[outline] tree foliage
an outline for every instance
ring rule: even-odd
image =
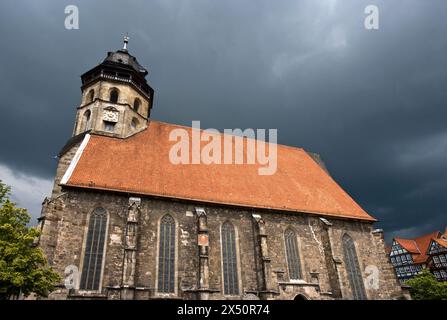
[[[0,180],[0,299],[8,299],[19,296],[20,293],[27,296],[33,293],[40,297],[46,297],[54,289],[54,285],[60,281],[60,277],[48,266],[42,250],[34,245],[39,236],[39,232],[35,227],[26,227],[30,220],[30,216],[25,209],[17,208],[15,203],[10,200],[10,188]]]
[[[410,292],[413,300],[447,300],[447,282],[440,282],[436,280],[435,276],[431,273],[429,269],[424,269],[421,273],[406,282],[406,284],[410,286]]]

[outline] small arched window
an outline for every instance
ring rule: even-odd
[[[295,232],[290,228],[285,231],[284,235],[286,252],[287,261],[289,277],[292,280],[302,279],[301,268],[297,239]]]
[[[358,300],[366,300],[367,298],[364,286],[363,279],[353,239],[347,234],[345,234],[342,239],[345,265],[346,271],[348,275],[350,285],[353,295],[353,299]]]
[[[239,293],[237,263],[236,240],[235,228],[231,223],[227,221],[222,225],[221,234],[222,257],[224,292],[225,295],[238,295]]]
[[[175,230],[175,222],[173,218],[169,215],[164,215],[160,222],[159,247],[158,277],[158,292],[165,293],[175,293],[175,250],[176,248],[175,243],[176,239]]]
[[[131,128],[133,129],[137,129],[139,123],[138,119],[134,118],[133,118],[131,122]]]
[[[133,107],[135,111],[135,112],[139,112],[139,109],[141,104],[141,100],[139,98],[135,98],[134,102],[134,106]]]
[[[83,127],[83,131],[91,129],[90,128],[91,111],[90,110],[86,110],[83,115],[83,121],[82,119]]]
[[[85,290],[99,290],[103,263],[104,249],[107,225],[107,211],[103,208],[96,208],[91,214],[90,216],[84,254],[81,278],[80,289]]]
[[[111,90],[110,95],[110,100],[112,103],[116,103],[118,102],[119,94],[118,90],[115,88]]]
[[[91,89],[88,94],[88,99],[87,103],[93,102],[94,98],[94,93],[95,93],[93,89]]]

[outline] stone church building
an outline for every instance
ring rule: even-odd
[[[319,157],[300,148],[277,145],[277,172],[271,175],[258,175],[258,164],[172,164],[169,159],[169,152],[174,142],[168,138],[173,129],[181,128],[191,133],[194,129],[156,121],[151,118],[155,91],[147,84],[148,71],[127,51],[127,38],[123,49],[109,53],[103,62],[81,76],[82,99],[77,111],[73,135],[61,150],[52,195],[44,200],[40,222],[41,234],[39,245],[44,251],[51,266],[68,282],[62,283],[49,297],[55,299],[389,299],[401,297],[402,292],[386,254],[382,231],[373,229],[375,219],[363,210],[331,177]],[[234,138],[220,134],[219,139]]]

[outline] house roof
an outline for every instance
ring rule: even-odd
[[[414,263],[419,264],[424,263],[428,260],[429,256],[426,254],[432,239],[438,239],[441,235],[439,231],[434,232],[430,233],[414,239],[409,239],[395,238],[394,240],[400,244],[403,248],[412,254],[413,259]]]
[[[434,239],[434,241],[444,248],[446,248],[447,250],[447,240],[440,238],[438,239]]]
[[[415,241],[411,239],[409,239],[395,238],[396,241],[406,250],[410,253],[414,253],[419,254],[420,252],[420,251]]]
[[[258,164],[182,164],[176,165],[171,163],[169,157],[170,148],[178,142],[169,140],[169,133],[175,129],[185,129],[191,138],[192,128],[154,121],[150,121],[147,129],[126,139],[120,139],[97,135],[88,135],[84,146],[78,150],[78,158],[72,165],[61,184],[74,187],[115,191],[237,206],[309,213],[321,215],[370,221],[377,221],[364,211],[333,179],[307,152],[300,148],[277,145],[277,171],[272,175],[258,175],[258,168],[266,166]],[[223,142],[224,134],[216,134],[218,139]],[[244,139],[244,151],[246,156],[247,139]],[[208,143],[202,141],[202,147]]]

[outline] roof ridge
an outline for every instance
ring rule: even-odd
[[[416,248],[420,254],[422,254],[421,249],[420,249],[418,244],[417,241],[413,240],[412,240],[415,244]]]
[[[175,124],[163,121],[150,119],[150,122],[155,122],[164,125],[175,126],[188,129],[195,129],[195,128],[188,126],[177,124]],[[264,141],[262,140],[245,136],[239,136],[231,134],[227,134],[216,129],[219,133],[220,136],[229,136],[240,137],[257,141]],[[287,145],[279,143],[271,143],[281,147],[294,149],[301,150],[308,152],[312,152],[300,147]],[[230,130],[232,130],[239,129],[243,131],[247,129],[251,129],[256,130],[252,128],[241,129],[243,128],[234,128]],[[201,132],[205,131],[208,129],[215,129],[213,128],[209,128],[205,129],[201,128],[200,129]],[[264,130],[268,130],[270,129],[266,129]]]

